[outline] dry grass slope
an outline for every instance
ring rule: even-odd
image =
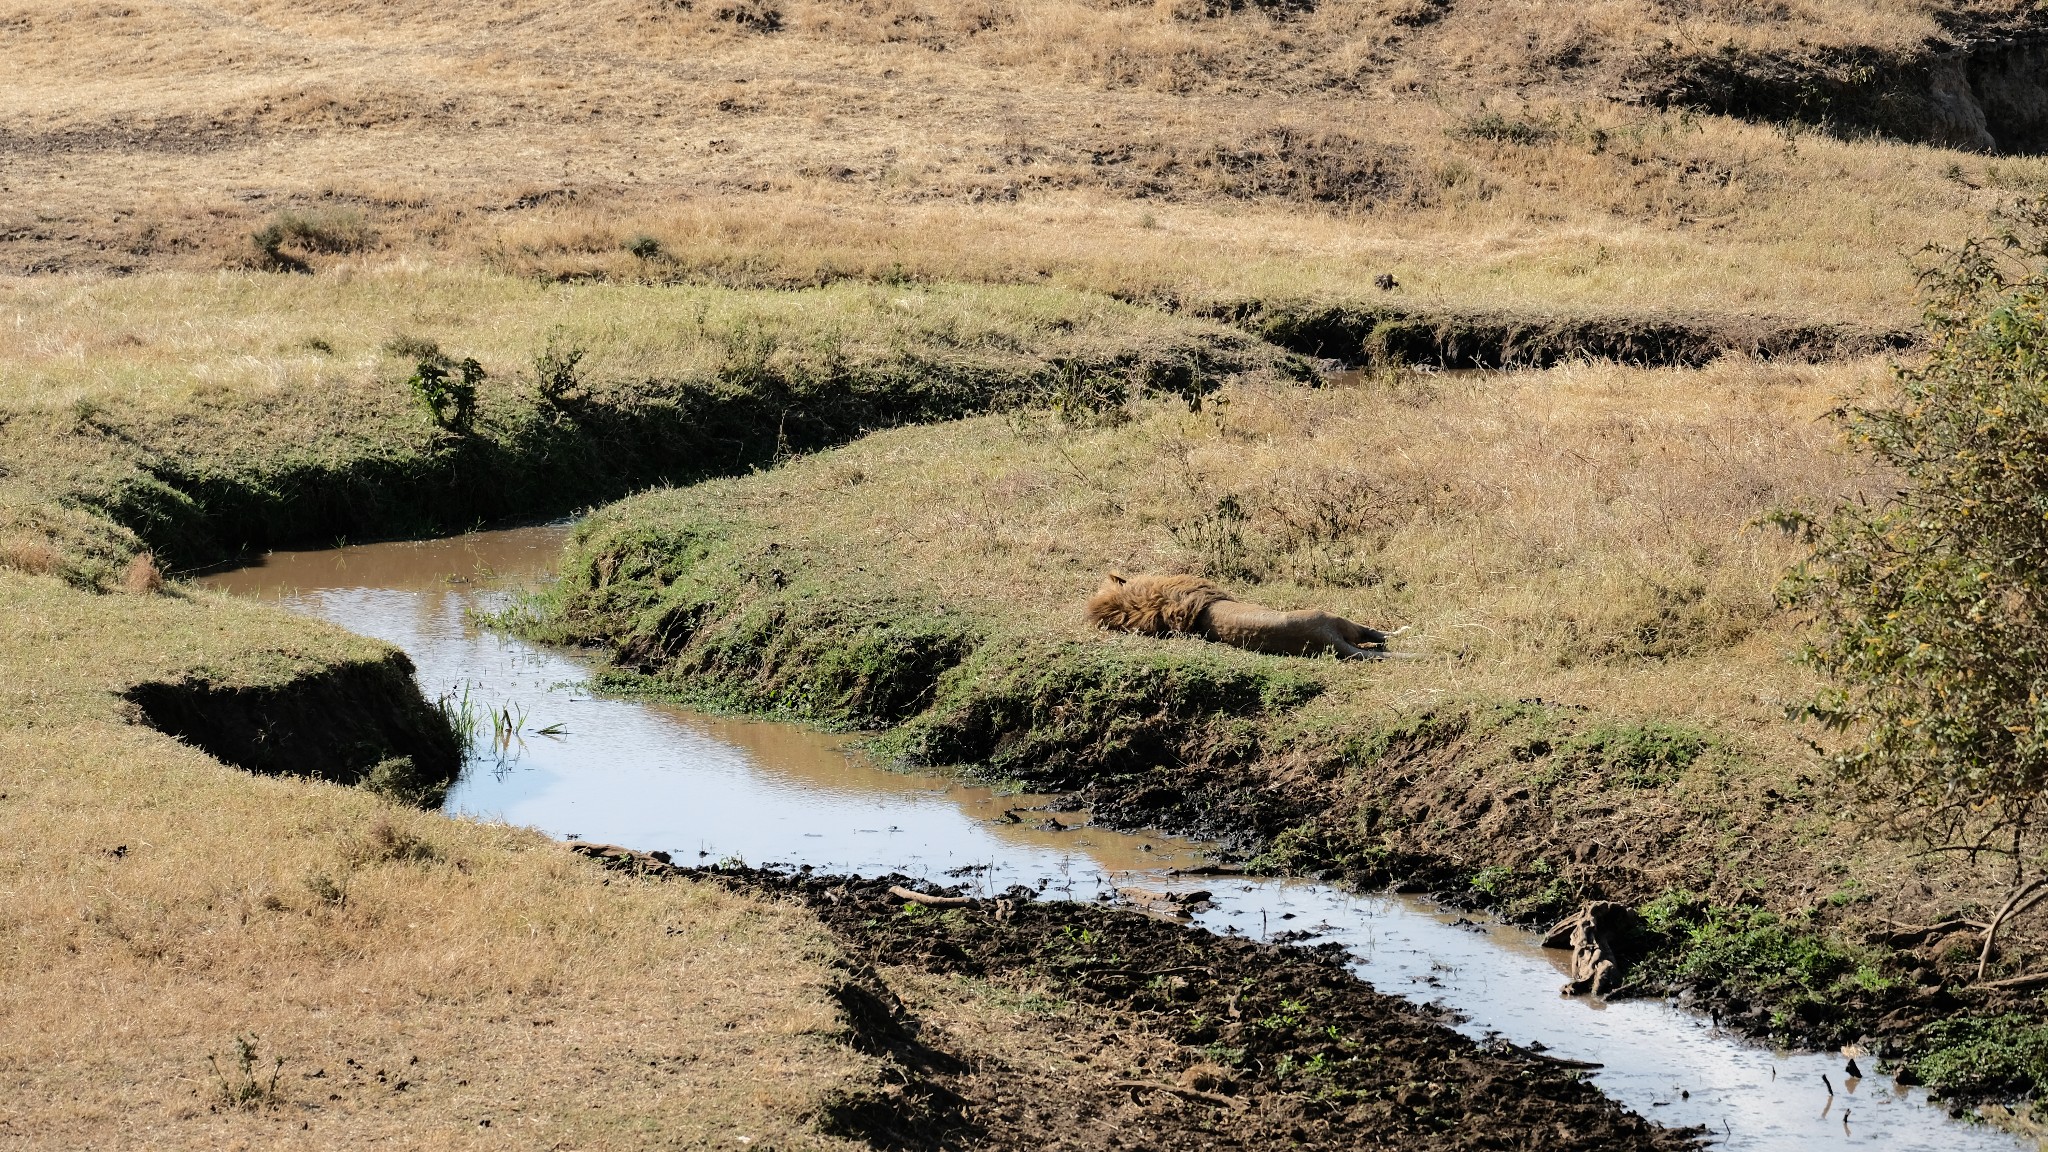
[[[786,286],[850,277],[1053,282],[1151,300],[1370,296],[1373,276],[1394,273],[1406,299],[1480,307],[1768,312],[1894,325],[1909,317],[1906,256],[1928,240],[1962,236],[1998,198],[2048,184],[2042,163],[1848,141],[1614,103],[1611,89],[1647,50],[1918,44],[1954,12],[1945,6],[1847,2],[1784,5],[1327,0],[1323,4],[907,2],[665,5],[622,0],[571,9],[539,2],[376,12],[306,3],[37,5],[0,17],[0,114],[9,123],[0,262],[17,271],[211,269],[224,263],[333,272],[403,259],[486,260],[521,274]]]
[[[866,1087],[868,1063],[838,1042],[846,1027],[829,992],[837,952],[805,915],[710,888],[610,878],[529,832],[440,819],[332,785],[248,776],[126,720],[117,694],[131,681],[198,675],[229,685],[275,684],[339,660],[381,656],[381,646],[253,606],[189,595],[81,594],[52,579],[0,572],[7,644],[0,646],[0,909],[0,1140],[17,1147],[502,1146],[669,1147],[753,1138],[758,1147],[842,1147],[812,1129],[830,1095]],[[246,1069],[238,1058],[238,1039],[254,1048]]]

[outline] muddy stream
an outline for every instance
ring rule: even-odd
[[[839,738],[785,725],[707,716],[655,703],[592,696],[577,653],[539,648],[477,627],[467,613],[548,575],[569,529],[545,525],[440,539],[272,554],[257,565],[204,577],[205,586],[270,600],[406,649],[429,696],[466,693],[476,709],[515,718],[519,735],[500,744],[482,724],[473,759],[444,805],[449,813],[674,854],[678,864],[734,859],[869,874],[897,871],[996,891],[1021,883],[1053,896],[1093,899],[1119,885],[1212,891],[1216,905],[1195,922],[1216,932],[1344,944],[1360,977],[1385,992],[1453,1009],[1470,1036],[1500,1035],[1560,1057],[1602,1064],[1592,1077],[1604,1091],[1655,1122],[1709,1128],[1717,1148],[1802,1149],[1836,1145],[1941,1152],[2007,1151],[2031,1145],[1994,1129],[1949,1119],[1922,1094],[1875,1075],[1844,1081],[1840,1055],[1777,1052],[1718,1031],[1705,1018],[1663,1001],[1602,1002],[1559,995],[1564,953],[1543,951],[1530,932],[1401,897],[1354,894],[1307,882],[1167,874],[1204,861],[1199,843],[1088,828],[1083,814],[1032,810],[1043,798],[999,794],[946,778],[903,774],[866,763]]]

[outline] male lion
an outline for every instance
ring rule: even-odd
[[[1383,632],[1321,610],[1280,611],[1237,601],[1211,582],[1188,575],[1142,575],[1127,577],[1111,571],[1086,606],[1089,619],[1101,628],[1151,635],[1192,634],[1253,651],[1282,655],[1314,655],[1333,650],[1341,658],[1384,657],[1384,641],[1404,630]]]

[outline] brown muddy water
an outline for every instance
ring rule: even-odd
[[[1772,1150],[1845,1146],[1933,1152],[2006,1152],[2029,1145],[2003,1132],[1956,1120],[1881,1076],[1844,1081],[1839,1055],[1776,1052],[1720,1032],[1701,1017],[1662,1001],[1603,1002],[1560,995],[1562,953],[1541,950],[1532,933],[1403,898],[1349,893],[1307,882],[1171,875],[1204,859],[1198,843],[1090,828],[1081,814],[1043,811],[1041,798],[1000,794],[944,777],[892,772],[864,760],[846,739],[787,725],[714,717],[654,702],[592,695],[582,654],[527,644],[477,626],[471,614],[547,577],[569,528],[557,525],[270,555],[258,564],[202,578],[206,587],[263,598],[405,648],[428,695],[464,699],[517,731],[501,741],[482,723],[468,765],[444,806],[450,814],[535,827],[551,834],[672,852],[678,863],[735,860],[869,874],[896,872],[996,891],[1021,883],[1054,897],[1112,898],[1119,887],[1211,890],[1216,905],[1195,922],[1217,933],[1344,944],[1358,975],[1382,991],[1453,1009],[1463,1032],[1541,1046],[1557,1057],[1600,1063],[1593,1082],[1629,1107],[1660,1123],[1706,1127],[1721,1148]]]

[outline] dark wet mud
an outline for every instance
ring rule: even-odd
[[[920,1041],[920,1022],[879,988],[876,1002],[889,1011],[883,1034],[917,1075],[917,1111],[902,1120],[988,1148],[1323,1148],[1660,1150],[1696,1147],[1704,1132],[1661,1128],[1622,1108],[1587,1082],[1584,1070],[1502,1041],[1480,1042],[1444,1027],[1443,1012],[1377,993],[1350,974],[1344,948],[1275,945],[1199,932],[1141,913],[1082,902],[1037,900],[1028,889],[936,907],[904,899],[908,876],[866,878],[738,869],[681,869],[672,873],[801,901],[829,925],[850,953],[880,973],[900,969],[974,979],[1087,1006],[1099,1029],[1075,1048],[1072,1070],[1056,1077],[963,1058]],[[647,862],[613,858],[614,866],[645,869]]]

